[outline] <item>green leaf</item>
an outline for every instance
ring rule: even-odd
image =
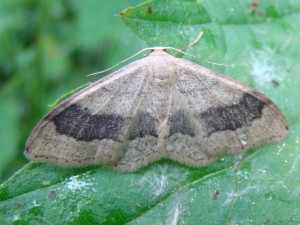
[[[300,107],[295,103],[300,97],[300,86],[298,80],[299,76],[299,43],[298,38],[300,34],[299,23],[300,2],[296,1],[287,2],[281,1],[261,1],[254,13],[250,13],[250,5],[236,0],[219,2],[218,0],[206,1],[185,0],[181,1],[159,0],[155,1],[149,1],[137,7],[124,10],[121,14],[123,22],[135,33],[151,46],[171,46],[179,49],[185,47],[194,40],[201,31],[205,33],[199,42],[191,48],[187,52],[214,62],[224,63],[234,67],[223,67],[202,63],[207,67],[225,74],[260,90],[271,98],[283,111],[290,123],[296,123],[300,113]],[[151,13],[148,12],[151,7]]]
[[[76,169],[61,168],[45,164],[31,163],[18,172],[5,183],[0,186],[0,216],[15,224],[191,224],[298,224],[300,220],[300,180],[299,176],[300,162],[300,106],[300,78],[300,45],[298,39],[300,35],[300,1],[261,1],[255,11],[251,12],[247,1],[189,0],[161,0],[147,2],[136,7],[125,10],[121,14],[122,21],[135,33],[151,46],[168,45],[179,48],[183,48],[193,41],[201,31],[205,32],[203,38],[186,52],[213,61],[234,65],[234,67],[219,67],[209,64],[204,65],[259,89],[267,95],[281,108],[289,123],[291,132],[288,138],[281,143],[266,145],[242,155],[224,157],[212,165],[198,169],[186,167],[171,161],[162,160],[133,173],[120,173],[98,166]]]

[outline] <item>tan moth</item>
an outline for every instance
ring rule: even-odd
[[[162,48],[153,48],[152,53],[143,59],[135,61],[115,72],[97,81],[61,103],[42,119],[33,131],[27,142],[25,153],[26,157],[34,161],[54,163],[63,166],[79,167],[84,165],[97,164],[112,167],[120,171],[134,171],[150,163],[163,158],[167,158],[194,167],[201,167],[209,164],[222,155],[229,153],[239,153],[251,148],[262,144],[280,141],[288,135],[288,125],[283,115],[274,103],[260,92],[237,81],[184,59],[176,58],[170,55]]]

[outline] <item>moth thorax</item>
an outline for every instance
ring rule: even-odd
[[[155,83],[159,84],[160,85],[166,85],[170,83],[174,78],[175,73],[174,72],[166,62],[165,60],[163,64],[161,61],[157,61],[155,60],[153,64],[155,65],[152,68],[152,75]]]

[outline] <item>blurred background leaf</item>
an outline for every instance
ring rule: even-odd
[[[121,18],[130,30],[151,46],[167,45],[179,48],[185,47],[197,37],[200,31],[205,31],[202,39],[186,52],[216,62],[226,63],[234,67],[221,67],[203,63],[207,67],[226,74],[260,90],[271,98],[285,114],[291,129],[290,136],[280,144],[266,145],[242,155],[224,157],[213,164],[201,169],[189,168],[167,160],[162,160],[134,173],[118,173],[105,168],[96,166],[76,169],[67,169],[45,164],[30,163],[20,170],[0,187],[0,211],[5,219],[15,224],[33,224],[44,223],[59,224],[63,221],[68,224],[296,224],[300,222],[299,192],[300,146],[300,106],[300,64],[300,44],[298,40],[300,33],[300,2],[295,0],[283,1],[261,1],[255,10],[251,11],[251,1],[187,0],[152,0],[121,12]],[[98,57],[99,49],[105,49],[105,45],[99,45],[94,35],[100,35],[95,27],[102,26],[97,16],[103,17],[107,11],[100,15],[95,3],[70,4],[75,11],[76,24],[72,37],[60,37],[56,51],[66,50],[72,52],[55,62],[60,65],[61,60],[69,61],[62,66],[51,64],[46,71],[77,66],[72,72],[72,79],[61,80],[66,74],[50,74],[41,80],[45,87],[51,84],[52,78],[57,76],[56,84],[65,83],[64,88],[70,90],[90,80],[82,76],[93,70],[100,70],[119,61],[139,49],[143,45],[132,37],[124,44],[124,40],[128,40],[128,33],[109,45],[111,50],[106,52],[106,57],[100,57],[98,62],[92,62]],[[50,104],[67,90],[56,88],[52,88],[37,90],[36,94],[45,99],[39,104]],[[23,106],[18,110],[19,104],[8,101],[15,110],[15,114],[11,113],[11,132],[23,134],[13,118],[18,117],[19,113],[29,116],[29,109]],[[43,27],[43,36],[49,33],[52,26],[56,27],[55,22]],[[111,32],[125,32],[117,21]],[[91,43],[96,43],[92,49],[97,53],[89,55],[86,51]],[[129,54],[112,56],[114,52],[123,50]],[[108,32],[108,25],[100,34],[105,36]],[[55,40],[60,32],[55,31],[51,39]],[[83,19],[94,13],[94,20]],[[109,21],[113,17],[109,14],[102,19]],[[27,79],[18,84],[24,89]],[[32,55],[28,53],[23,61],[28,61]],[[76,45],[81,51],[71,51]],[[109,43],[115,39],[103,38]],[[47,8],[53,13],[57,8]],[[49,43],[47,50],[53,49]],[[111,5],[106,2],[105,9]],[[61,28],[61,32],[65,33],[65,28]],[[76,84],[74,77],[79,77]],[[100,61],[105,59],[112,63]],[[42,117],[37,114],[36,120]],[[49,109],[43,109],[41,114]],[[71,44],[65,40],[72,40]],[[33,121],[32,126],[37,122]]]
[[[0,58],[0,110],[1,114],[0,139],[1,143],[0,152],[0,181],[2,181],[27,162],[23,155],[25,143],[30,132],[37,123],[50,109],[49,105],[64,94],[86,83],[95,81],[98,77],[86,77],[87,74],[107,68],[128,57],[144,46],[143,42],[127,30],[118,18],[118,14],[122,9],[142,1],[134,0],[122,2],[115,0],[109,2],[93,0],[87,2],[63,0],[56,1],[46,0],[2,0],[0,6],[0,41],[1,45]]]

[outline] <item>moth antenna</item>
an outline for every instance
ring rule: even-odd
[[[105,73],[105,72],[109,71],[122,64],[133,58],[142,53],[149,50],[157,50],[159,49],[163,50],[170,49],[175,51],[177,52],[173,55],[176,56],[180,53],[207,63],[213,64],[214,65],[230,67],[230,65],[223,64],[219,63],[212,62],[185,52],[183,51],[191,47],[197,43],[201,38],[203,36],[203,32],[200,32],[198,36],[194,41],[184,48],[180,50],[173,47],[151,47],[145,48],[136,53],[129,57],[123,60],[111,67],[110,67],[107,69],[93,73],[87,75],[87,76],[91,76]]]
[[[131,56],[125,59],[111,67],[110,67],[107,69],[93,73],[87,75],[87,76],[91,76],[99,74],[102,74],[113,69],[118,66],[124,63],[140,54],[144,52],[144,51],[151,50],[154,48],[145,48],[143,49]]]
[[[170,49],[176,51],[180,53],[188,56],[192,58],[194,58],[207,63],[215,65],[229,67],[233,67],[230,65],[219,63],[212,62],[199,57],[197,57],[191,54],[185,52],[181,50],[177,49],[173,47],[163,47],[166,49]]]
[[[172,47],[166,47],[166,49],[171,49],[177,52],[174,55],[175,58],[179,53],[184,54],[193,58],[197,59],[201,61],[215,65],[228,67],[232,67],[229,65],[218,63],[212,62],[199,57],[197,57],[188,53],[184,52],[186,50],[190,48],[198,42],[199,42],[202,37],[204,32],[200,32],[196,39],[188,45],[185,47],[181,49],[177,49]]]

